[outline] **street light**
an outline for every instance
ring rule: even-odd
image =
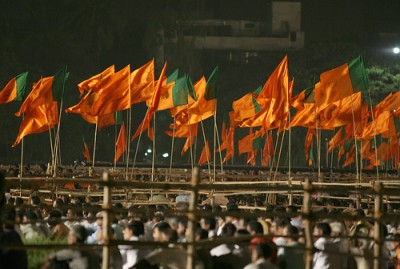
[[[168,153],[164,153],[163,152],[162,157],[166,158],[170,155]]]
[[[400,52],[400,48],[398,47],[394,47],[393,50],[394,55],[395,54],[399,54]]]

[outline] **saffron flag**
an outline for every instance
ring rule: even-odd
[[[89,150],[87,145],[84,139],[83,138],[84,148],[83,155],[87,162],[90,162],[91,160],[91,158]]]
[[[101,80],[114,74],[115,73],[115,69],[114,65],[112,65],[100,73],[93,76],[83,81],[78,84],[78,89],[80,93],[80,95],[81,97],[84,93],[84,91],[88,91],[92,90],[97,83]]]
[[[227,137],[227,143],[226,155],[223,161],[224,164],[226,162],[234,156],[234,133],[235,127],[234,127],[231,125],[228,132]]]
[[[263,151],[262,165],[265,166],[269,163],[270,158],[273,157],[274,153],[274,148],[272,134],[273,133],[266,133],[267,137],[266,142],[264,146]]]
[[[302,109],[297,111],[295,115],[292,118],[290,124],[291,127],[298,126],[311,127],[315,127],[316,125],[316,109],[315,104],[311,103],[305,103],[303,108]]]
[[[30,134],[35,133],[40,133],[46,131],[51,128],[58,123],[58,107],[57,102],[52,102],[51,104],[47,104],[41,105],[29,110],[25,115],[22,121],[17,138],[12,147],[14,147],[19,144],[22,138]]]
[[[218,152],[219,152],[226,149],[227,147],[227,133],[226,124],[224,121],[222,124],[221,137],[222,141],[220,147],[215,151]]]
[[[131,107],[130,92],[130,65],[128,65],[113,75],[112,75],[101,80],[95,85],[93,90],[98,93],[99,96],[97,100],[92,106],[90,113],[92,115],[98,116],[116,112],[117,111],[128,109]]]
[[[15,100],[18,101],[23,101],[25,97],[26,91],[26,82],[28,74],[28,71],[17,76],[10,80],[7,84],[0,92],[0,104],[3,104],[11,102]]]
[[[255,115],[262,110],[259,103],[256,98],[258,94],[255,93],[262,91],[261,90],[261,85],[256,91],[248,93],[242,97],[232,103],[232,107],[234,112],[234,117],[235,121],[240,122]]]
[[[332,138],[329,142],[328,145],[328,153],[332,152],[336,147],[340,146],[340,142],[342,139],[342,128],[340,128]]]
[[[391,116],[391,112],[387,111],[384,111],[376,118],[372,122],[368,123],[366,127],[363,129],[362,133],[361,138],[365,139],[369,139],[379,134],[381,134],[389,131],[389,128]]]
[[[209,145],[207,140],[206,143],[201,153],[199,160],[198,165],[201,165],[206,163],[210,161],[211,157],[210,159],[210,150]]]
[[[167,63],[165,63],[160,75],[160,77],[156,84],[151,100],[148,105],[149,105],[149,107],[146,113],[145,117],[138,127],[138,128],[135,133],[132,137],[131,140],[133,140],[137,137],[150,126],[150,122],[152,118],[152,117],[156,110],[158,106],[161,92],[162,82],[162,78],[164,77],[167,65]]]
[[[131,104],[143,102],[150,99],[154,92],[155,87],[154,68],[154,59],[153,59],[147,63],[139,68],[135,70],[131,73]]]
[[[182,77],[177,79],[172,83],[166,85],[166,89],[161,93],[160,97],[160,101],[157,110],[162,110],[171,109],[171,108],[188,104],[188,98],[189,94],[188,85],[188,77],[189,76],[185,75]]]
[[[36,83],[34,83],[32,90],[26,98],[22,104],[19,111],[14,115],[19,116],[44,104],[48,104],[50,106],[53,101],[59,101],[62,99],[64,91],[66,81],[69,75],[65,66],[64,68],[57,72],[54,76],[50,77],[46,77],[41,79]]]
[[[355,92],[366,90],[368,89],[368,84],[366,72],[364,66],[362,57],[358,55],[358,57],[343,65],[323,73],[320,76],[321,87],[316,89],[315,90],[315,100],[317,107],[321,110],[327,106],[331,103],[337,101],[354,93]]]
[[[119,134],[117,139],[116,146],[116,153],[114,161],[115,164],[126,150],[127,148],[127,140],[125,127],[124,123],[122,123]]]
[[[248,152],[252,152],[261,148],[262,146],[262,139],[256,131],[255,133],[251,133],[240,140],[239,140],[238,144],[239,148],[239,154],[245,153]]]

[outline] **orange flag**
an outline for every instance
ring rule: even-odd
[[[325,72],[320,75],[320,79],[321,87],[316,88],[314,97],[317,107],[321,110],[323,109],[331,103],[332,103],[350,95],[357,91],[365,90],[368,88],[367,83],[366,71],[365,71],[362,58],[359,56],[349,62],[331,70]]]
[[[387,161],[391,159],[390,149],[388,144],[386,142],[382,142],[380,146],[379,146],[377,150],[378,154],[378,158],[382,161]]]
[[[127,146],[127,140],[125,127],[124,122],[123,122],[121,126],[119,134],[117,139],[116,146],[116,153],[114,161],[115,164],[126,150]]]
[[[221,136],[222,142],[220,146],[216,151],[217,152],[219,152],[226,149],[227,147],[227,135],[226,124],[224,121],[222,124]]]
[[[90,114],[95,116],[108,114],[113,113],[117,111],[128,109],[131,107],[130,92],[130,65],[128,65],[116,73],[101,80],[95,85],[93,90],[98,93],[99,96],[97,100],[92,106]]]
[[[231,127],[233,126],[231,125],[228,132],[227,137],[227,146],[226,155],[223,161],[224,164],[226,162],[234,156],[234,133],[235,127]]]
[[[131,73],[131,104],[143,102],[151,98],[154,92],[155,87],[154,70],[154,59],[153,59],[141,67],[137,69]]]
[[[315,129],[311,128],[308,128],[308,131],[305,140],[305,150],[306,160],[308,160],[310,166],[312,164],[313,158],[310,153],[310,150],[309,150],[312,143],[313,137],[313,136],[317,136],[316,135]]]
[[[84,93],[84,91],[88,91],[94,88],[95,85],[101,80],[114,74],[115,73],[115,69],[114,65],[112,65],[100,73],[95,75],[90,78],[85,80],[78,84],[78,89],[80,93],[80,95],[81,97]]]
[[[330,129],[348,124],[354,122],[361,122],[361,111],[362,105],[361,92],[356,92],[358,93],[353,94],[338,101],[331,103],[320,112],[320,124],[321,128],[326,129]]]
[[[340,146],[340,142],[342,141],[342,128],[340,128],[332,138],[329,142],[328,144],[329,148],[328,149],[328,153],[332,152],[336,147]]]
[[[315,127],[316,125],[316,108],[314,103],[305,103],[303,109],[297,111],[295,115],[292,118],[290,124],[291,127],[298,126],[311,127]]]
[[[345,167],[351,164],[352,163],[354,163],[355,152],[355,148],[353,144],[352,146],[349,151],[348,151],[346,155],[346,159],[343,165],[341,166],[344,167]]]
[[[371,122],[367,124],[367,125],[362,132],[361,138],[365,139],[369,139],[373,137],[376,135],[384,133],[389,131],[389,127],[391,116],[391,112],[387,111],[384,111],[376,118]]]
[[[374,117],[377,118],[381,112],[386,111],[394,112],[395,116],[399,116],[398,115],[400,108],[400,91],[399,91],[394,94],[390,93],[387,97],[373,108],[374,113]]]
[[[22,101],[25,96],[26,88],[26,83],[28,72],[26,72],[17,76],[10,80],[7,84],[0,92],[0,104],[3,104],[11,102],[15,100]]]
[[[199,165],[201,165],[206,163],[211,160],[210,155],[210,150],[209,145],[207,140],[206,143],[201,153],[200,158],[198,164]]]
[[[95,116],[91,115],[90,112],[94,103],[98,100],[99,94],[90,90],[81,99],[77,105],[70,107],[65,110],[66,113],[71,113],[80,114],[82,118],[86,121],[91,124],[98,124],[98,128],[102,129],[103,128],[109,126],[114,125],[115,123],[114,113],[104,114],[106,115]]]
[[[181,137],[197,136],[198,128],[198,123],[194,123],[196,124],[188,125],[177,125],[171,124],[169,128],[173,130],[169,130],[165,131],[165,134],[172,137],[178,137],[183,138]],[[175,133],[174,131],[175,128]]]
[[[44,104],[49,104],[53,102],[52,89],[52,85],[54,78],[55,77],[44,77],[46,78],[41,78],[36,84],[35,82],[31,91],[25,100],[22,104],[19,110],[15,115],[19,117],[20,116],[24,113],[26,113],[30,110],[32,110]]]
[[[91,160],[91,158],[89,150],[87,145],[85,141],[83,141],[84,145],[84,148],[83,155],[87,162],[90,162]]]
[[[22,138],[29,134],[36,133],[40,133],[49,130],[49,128],[53,128],[58,122],[58,106],[56,101],[50,103],[50,105],[41,105],[30,110],[25,114],[20,127],[18,136],[17,136],[16,140],[12,146],[13,147],[19,144]]]
[[[167,64],[168,63],[165,63],[160,75],[160,77],[156,84],[152,97],[148,105],[149,105],[148,109],[146,113],[145,117],[138,127],[138,128],[135,133],[132,137],[131,140],[133,140],[137,137],[150,126],[150,122],[153,116],[153,115],[157,109],[159,102],[161,91],[162,83],[162,79],[165,75]]]
[[[268,133],[267,136],[266,142],[264,146],[263,153],[262,165],[265,166],[267,166],[270,158],[274,155],[274,148],[272,136],[272,133]]]
[[[246,163],[254,166],[256,165],[256,162],[257,150],[253,150],[253,151],[247,153],[247,159]]]

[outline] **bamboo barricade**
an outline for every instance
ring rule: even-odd
[[[374,215],[370,217],[360,218],[374,222],[374,269],[378,269],[382,256],[382,245],[384,241],[381,231],[382,224],[385,222],[398,220],[398,215],[391,216],[382,214],[382,205],[384,196],[390,197],[390,202],[400,201],[398,196],[400,185],[399,179],[384,179],[356,184],[352,183],[312,182],[305,180],[292,181],[292,186],[288,186],[286,181],[226,182],[201,182],[200,170],[193,170],[192,183],[180,182],[149,182],[118,180],[110,180],[110,175],[105,173],[102,180],[95,179],[45,178],[21,178],[21,184],[52,184],[56,185],[70,183],[74,180],[78,183],[86,183],[97,184],[104,188],[102,192],[83,193],[83,195],[103,196],[103,246],[103,263],[102,268],[107,268],[109,262],[110,248],[123,243],[114,240],[110,240],[109,230],[110,222],[110,214],[116,210],[112,206],[112,197],[111,188],[117,188],[112,192],[116,195],[123,194],[118,188],[126,187],[145,192],[151,190],[155,193],[172,192],[176,194],[183,193],[192,193],[189,211],[178,213],[188,218],[190,225],[188,229],[193,229],[194,223],[200,216],[209,216],[209,213],[196,210],[197,194],[208,194],[211,187],[217,195],[227,194],[258,190],[273,193],[281,193],[285,196],[290,192],[303,193],[303,211],[297,214],[256,212],[222,212],[214,215],[223,216],[234,216],[242,218],[251,217],[266,217],[270,218],[278,216],[286,217],[301,216],[305,224],[305,234],[306,268],[311,268],[313,252],[312,226],[316,221],[328,218],[339,220],[350,220],[356,218],[345,214],[336,215],[314,212],[315,208],[311,203],[315,192],[349,193],[366,195],[370,196],[370,201],[374,200]],[[196,246],[214,246],[223,242],[230,242],[229,239],[221,239],[211,242],[195,242],[191,236],[187,245],[187,268],[192,268],[195,256],[193,256]],[[125,246],[133,243],[136,247],[161,245],[154,242],[130,242],[122,241]],[[13,178],[8,178],[2,181],[7,185],[19,185],[20,181]],[[79,191],[74,192],[59,190],[59,193],[79,195]],[[30,245],[23,248],[42,248],[43,246]],[[19,189],[15,189],[16,197]],[[80,246],[88,249],[90,246]],[[255,207],[248,207],[248,209],[255,209]],[[387,197],[385,202],[389,202]]]

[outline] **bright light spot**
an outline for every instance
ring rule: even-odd
[[[153,150],[149,149],[148,148],[147,153],[151,153],[152,151]]]
[[[399,54],[400,52],[400,48],[399,47],[395,47],[394,49],[393,47],[393,53],[395,54]]]
[[[149,154],[146,152],[145,155],[146,156]]]
[[[163,152],[162,157],[166,158],[170,155],[168,153],[164,153]]]

